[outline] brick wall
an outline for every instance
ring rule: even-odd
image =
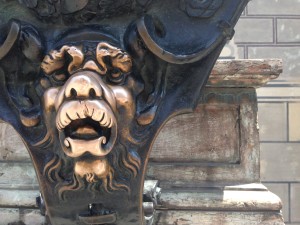
[[[283,212],[286,224],[296,225],[300,225],[300,0],[251,0],[236,27],[236,34],[234,38],[223,51],[222,56],[228,58],[283,58],[284,72],[279,79],[270,83],[267,87],[258,89],[260,138],[261,142],[261,180],[268,188],[279,196],[283,202]]]

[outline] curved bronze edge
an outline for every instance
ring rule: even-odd
[[[150,51],[157,56],[167,62],[175,64],[181,64],[192,63],[200,60],[206,56],[212,51],[224,40],[224,36],[222,32],[220,36],[208,47],[201,51],[192,54],[186,55],[177,55],[172,53],[165,50],[154,41],[151,37],[147,29],[144,21],[146,17],[142,17],[137,23],[137,30],[143,41]]]
[[[64,66],[65,62],[66,54],[68,54],[72,59],[68,66],[68,72],[71,73],[77,69],[83,62],[84,61],[84,57],[82,53],[77,47],[73,46],[64,45],[58,50],[53,50],[47,55],[45,57],[41,64],[41,67],[46,74],[50,75],[54,72],[60,69]]]
[[[78,217],[80,221],[88,225],[99,224],[112,224],[116,222],[117,218],[117,217],[116,213],[110,213],[112,214],[104,215],[81,215]]]
[[[37,125],[40,121],[40,117],[39,115],[27,116],[23,114],[20,111],[20,119],[23,125],[27,127],[32,127]]]
[[[20,25],[17,23],[13,21],[12,20],[10,29],[6,39],[0,48],[0,60],[4,58],[9,52],[15,43],[18,37],[20,30]]]
[[[188,2],[184,0],[180,0],[180,9],[184,11],[188,16],[198,18],[208,18],[214,15],[219,8],[220,8],[223,3],[223,0],[203,1],[198,2],[193,4],[193,1]]]

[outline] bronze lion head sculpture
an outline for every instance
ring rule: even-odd
[[[130,152],[124,144],[130,135],[128,128],[135,116],[135,103],[130,85],[134,85],[134,80],[129,77],[132,69],[132,61],[130,56],[125,52],[105,42],[97,43],[85,43],[85,45],[73,46],[64,45],[57,50],[50,51],[42,61],[41,68],[47,77],[45,82],[51,87],[45,89],[43,96],[44,118],[49,133],[44,140],[40,141],[37,145],[42,145],[51,138],[53,142],[59,143],[58,149],[45,167],[44,173],[52,182],[68,180],[67,184],[63,182],[58,185],[60,194],[67,190],[78,190],[88,186],[94,190],[101,189],[108,192],[119,189],[124,189],[129,191],[129,187],[124,183],[116,181],[121,177],[136,176],[140,166],[140,160],[137,154]],[[65,171],[71,171],[66,175]]]
[[[143,213],[143,187],[151,149],[155,139],[163,125],[172,117],[179,114],[192,111],[197,104],[201,93],[216,60],[226,42],[233,34],[233,27],[246,4],[247,0],[205,0],[201,1],[187,0],[125,0],[111,1],[67,0],[63,1],[45,0],[19,0],[0,4],[0,89],[0,118],[13,126],[23,139],[32,160],[45,204],[46,216],[52,225],[94,224],[139,225],[145,224]],[[13,12],[18,12],[17,18]]]

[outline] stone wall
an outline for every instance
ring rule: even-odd
[[[234,38],[224,50],[222,56],[228,58],[282,58],[284,72],[279,79],[270,83],[267,87],[258,89],[259,110],[258,112],[259,118],[261,149],[261,180],[269,189],[281,197],[283,204],[283,214],[287,224],[296,225],[300,225],[300,0],[251,0],[248,5],[236,28],[236,33]]]

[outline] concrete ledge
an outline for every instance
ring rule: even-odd
[[[205,212],[189,211],[183,211],[177,210],[179,211],[158,211],[158,220],[157,225],[238,225],[284,225],[281,214],[278,212],[227,212],[225,211],[219,212],[203,211]]]
[[[194,190],[188,190],[166,191],[162,190],[162,193],[160,199],[160,207],[157,209],[172,210],[197,210],[201,211],[205,210],[214,211],[245,211],[249,212],[268,211],[275,211],[279,212],[282,208],[281,200],[274,194],[264,189],[253,191],[255,190],[243,188],[239,190],[237,185],[237,190],[227,190],[224,186],[224,190],[215,188],[200,189]],[[256,184],[257,188],[263,188],[264,186],[260,184]]]
[[[282,72],[282,60],[278,59],[248,59],[246,60],[218,60],[215,65],[209,78],[207,85],[209,87],[260,87],[264,85],[271,80],[277,78]]]
[[[159,210],[198,210],[223,211],[221,210],[230,211],[245,211],[249,212],[254,211],[279,211],[283,208],[280,200],[277,196],[270,192],[261,184],[253,184],[246,186],[246,185],[217,188],[201,188],[190,190],[186,189],[178,190],[163,190],[159,199],[159,204],[157,208]],[[3,189],[0,194],[0,208],[6,207],[9,208],[36,208],[35,198],[39,195],[39,190],[18,190],[18,191],[7,189]]]
[[[235,224],[244,225],[284,225],[280,212],[228,212],[224,211],[222,212],[202,211],[204,212],[185,210],[173,210],[169,211],[159,210],[157,212],[157,222],[154,224],[161,225],[237,225]],[[41,216],[38,210],[34,209],[16,209],[11,208],[7,209],[0,209],[0,219],[1,217],[0,225],[5,225],[12,224],[16,225],[20,224],[25,225],[45,225],[45,217]]]

